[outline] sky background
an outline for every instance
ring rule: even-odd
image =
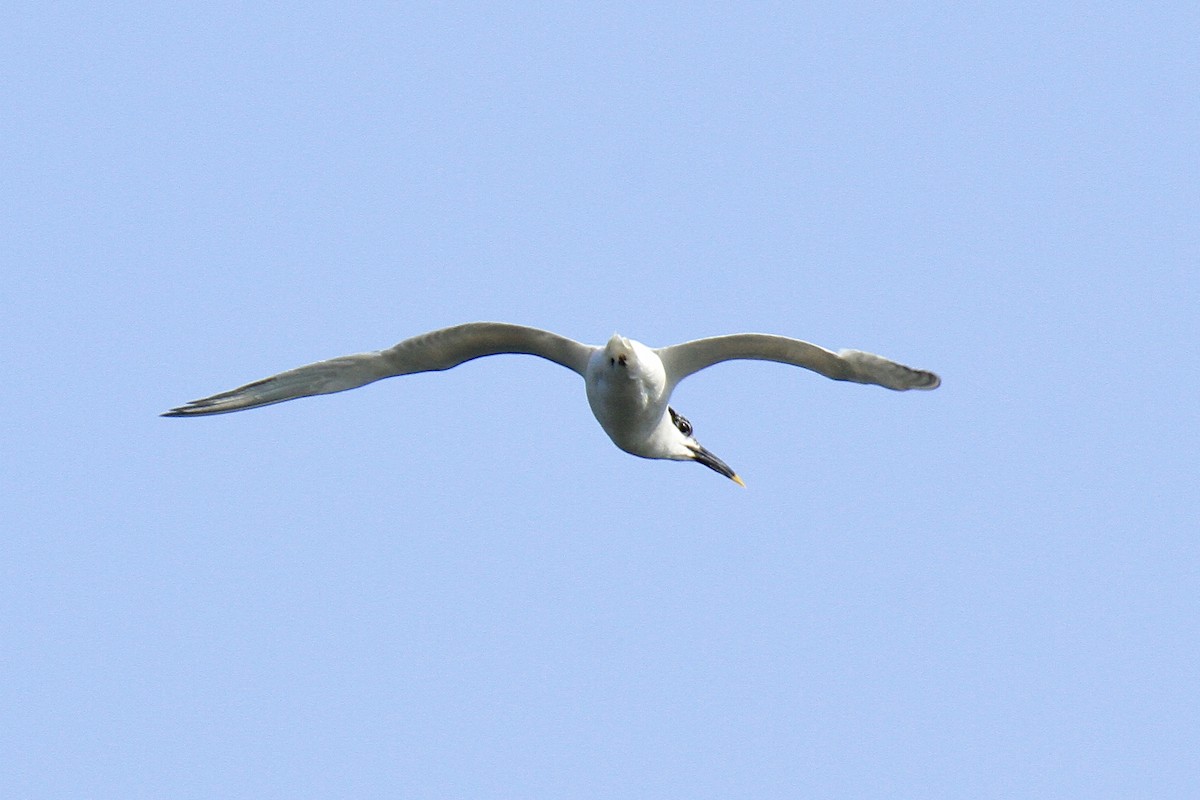
[[[0,796],[15,798],[1176,798],[1200,796],[1200,529],[1197,335],[1200,331],[1200,13],[1194,3],[441,4],[15,3],[0,10],[4,382],[0,382]],[[589,414],[580,378],[539,359],[509,356],[251,412],[197,420],[159,419],[165,408],[314,360],[381,347],[433,328],[487,318],[540,326],[595,344],[617,331],[653,346],[748,329],[876,352],[944,377],[936,393],[893,393],[762,362],[725,364],[687,380],[672,400],[708,446],[746,478],[746,490],[697,465],[638,460],[615,449]]]

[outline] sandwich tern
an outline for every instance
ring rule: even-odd
[[[589,406],[601,426],[617,447],[638,457],[698,462],[744,486],[736,472],[696,440],[690,422],[667,404],[674,389],[685,377],[720,362],[737,359],[772,361],[806,368],[831,379],[883,386],[896,391],[937,389],[941,379],[931,372],[911,368],[873,354],[855,350],[832,351],[800,340],[770,334],[743,333],[711,337],[655,349],[615,333],[604,346],[587,345],[545,330],[505,323],[477,322],[448,327],[409,338],[388,349],[339,357],[303,366],[171,409],[161,416],[186,417],[228,413],[314,395],[346,391],[384,378],[446,369],[480,357],[508,353],[534,355],[566,367],[584,378]]]

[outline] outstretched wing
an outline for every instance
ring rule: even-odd
[[[691,374],[717,363],[729,360],[741,359],[773,361],[806,368],[832,379],[879,385],[893,390],[934,389],[940,385],[940,378],[932,372],[914,369],[873,354],[855,350],[842,350],[837,353],[807,342],[777,335],[746,333],[701,339],[655,350],[663,362],[671,387]]]
[[[300,367],[174,408],[161,416],[198,416],[232,412],[309,396],[353,389],[384,378],[429,371],[445,370],[479,357],[507,353],[530,354],[552,361],[583,375],[589,358],[595,348],[545,330],[505,323],[479,322],[449,327],[409,338],[388,349],[339,357]]]

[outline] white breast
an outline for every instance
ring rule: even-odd
[[[662,362],[652,350],[638,342],[614,335],[605,347],[594,352],[588,364],[585,380],[589,404],[597,420],[613,442],[621,449],[636,455],[659,457],[655,434],[665,416],[668,400],[666,375]]]

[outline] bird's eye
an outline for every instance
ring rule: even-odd
[[[677,428],[683,435],[688,436],[692,435],[693,428],[690,422],[684,417],[676,412],[673,408],[668,408],[673,422]]]
[[[615,357],[610,357],[609,362],[610,360],[610,366],[615,366],[616,361]]]

